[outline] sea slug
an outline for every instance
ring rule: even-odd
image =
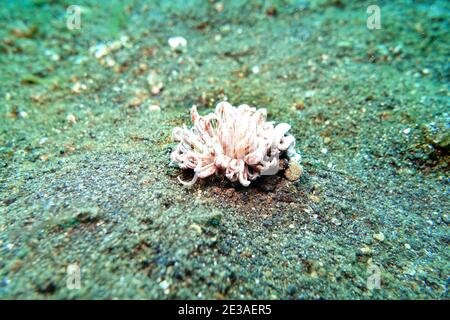
[[[275,126],[273,122],[266,121],[267,112],[265,108],[257,109],[244,104],[236,107],[225,101],[217,104],[214,112],[200,117],[195,104],[191,109],[190,113],[193,126],[190,130],[185,125],[173,129],[173,139],[179,143],[171,154],[171,163],[182,169],[194,169],[194,176],[191,182],[185,182],[179,177],[180,182],[189,186],[195,183],[198,178],[205,178],[215,174],[223,174],[232,182],[238,181],[244,186],[249,186],[250,182],[262,175],[273,175],[278,172],[280,155],[289,148],[289,153],[294,153],[295,138],[287,133],[291,127],[288,123],[280,123]]]

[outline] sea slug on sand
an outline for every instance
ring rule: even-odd
[[[171,154],[171,162],[182,169],[194,169],[193,181],[185,182],[178,177],[181,183],[189,186],[194,184],[198,178],[205,178],[215,174],[223,174],[232,182],[238,181],[244,186],[249,186],[250,182],[262,175],[273,175],[278,172],[280,154],[289,149],[288,154],[296,154],[295,161],[299,162],[299,156],[293,148],[295,144],[295,138],[287,133],[291,126],[286,123],[280,123],[275,126],[273,122],[266,122],[267,111],[263,108],[257,109],[244,104],[236,107],[224,101],[217,104],[214,112],[204,116],[200,116],[195,105],[191,108],[191,118],[193,126],[190,130],[185,125],[173,129],[173,139],[179,143]]]

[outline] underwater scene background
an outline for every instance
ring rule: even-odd
[[[2,0],[0,10],[0,298],[25,299],[143,299],[448,299],[450,261],[449,242],[449,28],[450,6],[448,1],[352,1],[339,0],[219,1],[210,0],[134,1]],[[170,166],[173,127],[190,124],[189,110],[194,103],[202,116],[211,111],[222,100],[267,109],[269,121],[290,123],[304,172],[298,180],[287,178],[285,172],[262,177],[245,187],[218,176],[200,180],[189,189],[181,185],[176,177],[191,178],[192,174]]]

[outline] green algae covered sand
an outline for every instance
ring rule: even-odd
[[[78,1],[79,10],[66,11],[69,1],[3,1],[0,12],[0,298],[53,299],[67,298],[234,299],[448,299],[450,206],[449,193],[449,5],[447,1],[378,1],[382,29],[368,28],[368,1],[130,1]],[[193,174],[169,167],[173,128],[189,122],[189,109],[194,103],[202,115],[212,111],[217,103],[225,99],[233,103],[267,108],[269,120],[289,123],[302,159],[303,173],[298,181],[287,180],[283,173],[258,179],[247,188],[218,177],[199,181],[191,188],[182,187],[176,177],[190,178]],[[70,270],[80,270],[78,285],[73,286]]]

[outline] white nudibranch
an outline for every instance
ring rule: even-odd
[[[190,130],[185,125],[173,129],[173,139],[179,143],[171,154],[171,162],[182,169],[194,169],[194,178],[188,183],[179,178],[180,182],[186,185],[192,185],[200,178],[205,178],[214,174],[223,174],[232,182],[238,181],[244,186],[249,186],[250,182],[262,175],[273,175],[278,172],[280,155],[286,151],[290,161],[299,164],[302,157],[294,150],[295,138],[287,133],[291,127],[288,123],[281,123],[276,125],[272,122],[266,121],[267,112],[265,108],[257,109],[244,104],[236,107],[225,101],[217,104],[214,112],[204,116],[200,116],[195,105],[191,108],[191,118],[193,126]]]

